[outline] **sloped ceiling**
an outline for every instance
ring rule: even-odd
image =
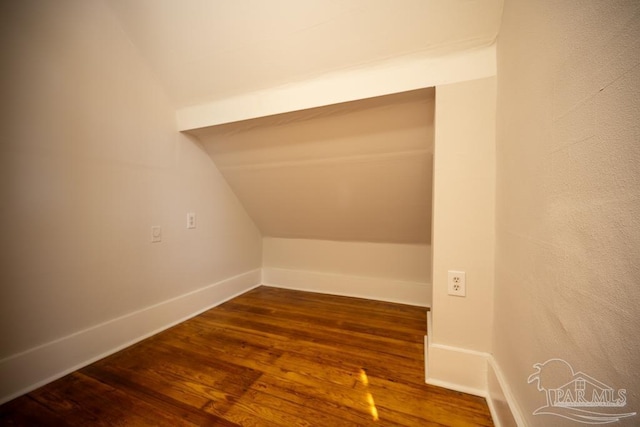
[[[408,55],[435,56],[492,44],[497,34],[501,15],[502,0],[152,0],[106,0],[119,18],[126,33],[162,84],[177,109],[313,78],[330,72],[367,67],[383,61]]]
[[[265,236],[279,237],[423,244],[430,243],[434,89],[426,89],[365,99],[361,99],[393,92],[375,90],[379,85],[369,77],[365,96],[347,96],[334,105],[304,96],[303,106],[290,108],[258,108],[269,103],[281,104],[282,96],[267,102],[259,92],[297,85],[334,75],[355,75],[377,67],[392,67],[408,61],[439,61],[443,56],[492,45],[498,32],[503,0],[107,0],[126,33],[179,112],[214,104],[213,114],[226,118],[229,104],[242,112],[228,119],[207,116],[202,125],[179,126],[201,142]],[[248,109],[277,115],[267,117],[245,112],[245,100]]]
[[[428,244],[431,240],[431,183],[433,156],[433,121],[434,89],[427,89],[392,95],[207,128],[188,132],[199,139],[265,236],[330,240]]]

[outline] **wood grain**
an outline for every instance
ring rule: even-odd
[[[425,309],[404,305],[265,287],[261,287],[10,402],[0,407],[0,424],[11,426],[114,426],[333,426],[493,426],[486,403],[482,398],[424,384],[423,339],[426,327]]]

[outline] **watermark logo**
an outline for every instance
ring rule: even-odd
[[[537,389],[545,393],[546,397],[546,405],[534,410],[533,415],[552,415],[587,424],[604,424],[616,422],[623,418],[634,416],[636,412],[626,413],[621,412],[619,408],[626,406],[626,389],[620,389],[616,390],[605,384],[582,372],[575,372],[569,363],[561,359],[550,359],[543,363],[537,363],[533,365],[535,372],[528,377],[528,384],[537,382]]]

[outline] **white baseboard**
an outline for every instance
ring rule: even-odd
[[[499,366],[491,354],[438,344],[431,341],[432,331],[432,314],[427,312],[427,334],[424,339],[425,351],[425,383],[480,396],[485,397],[494,423],[498,427],[526,427],[527,425]]]
[[[260,285],[261,277],[261,269],[256,269],[196,290],[108,321],[0,360],[0,404],[8,401],[120,350],[207,310]]]
[[[499,366],[493,356],[489,355],[487,360],[488,364],[488,390],[487,401],[496,427],[526,427],[527,425],[508,384]]]
[[[426,348],[426,358],[427,362],[426,375],[426,383],[442,387],[483,397],[487,397],[487,383],[486,379],[487,369],[487,354],[480,352],[438,344],[431,343]]]
[[[427,334],[425,338],[425,383],[487,398],[487,359],[490,354],[482,352],[435,343],[431,339],[433,333],[432,312],[427,312]]]
[[[268,267],[264,267],[263,272],[263,284],[267,286],[321,293],[354,297],[428,307],[431,303],[431,289],[429,284],[396,280],[344,275],[331,273],[318,272]]]

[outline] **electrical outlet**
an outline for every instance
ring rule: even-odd
[[[157,243],[162,241],[162,228],[158,226],[152,226],[151,228],[152,232],[151,241],[153,243]]]
[[[466,295],[466,276],[465,272],[461,271],[448,271],[448,293],[449,295],[465,297]]]
[[[196,214],[194,213],[187,213],[187,227],[188,229],[192,229],[196,228]]]

